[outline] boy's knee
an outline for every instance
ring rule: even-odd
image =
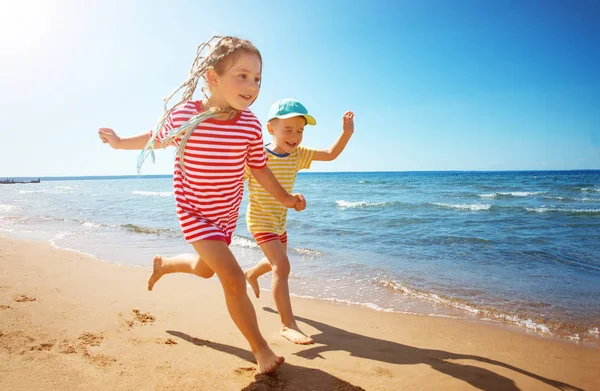
[[[286,278],[289,276],[290,272],[290,266],[289,259],[286,257],[278,261],[273,263],[272,266],[272,270],[274,274],[281,278]]]
[[[246,281],[245,276],[241,273],[237,274],[233,275],[230,275],[226,277],[221,279],[222,284],[225,294],[229,296],[238,296],[246,294]]]

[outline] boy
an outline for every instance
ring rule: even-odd
[[[250,174],[247,168],[245,173],[248,178],[249,200],[247,215],[247,228],[253,235],[266,258],[261,259],[256,265],[244,273],[256,296],[260,295],[257,278],[273,269],[272,287],[273,297],[281,319],[281,335],[295,344],[310,344],[314,341],[300,330],[293,316],[289,292],[288,278],[290,271],[290,264],[287,255],[287,243],[286,222],[287,208],[275,200]],[[344,114],[342,132],[338,139],[329,149],[323,150],[310,149],[300,145],[306,125],[316,126],[316,120],[309,115],[307,109],[296,99],[282,99],[273,104],[269,113],[267,125],[268,132],[273,136],[273,142],[265,147],[268,166],[286,191],[291,192],[295,182],[297,171],[304,169],[308,169],[313,161],[331,161],[337,158],[344,149],[354,131],[354,112],[348,111]]]

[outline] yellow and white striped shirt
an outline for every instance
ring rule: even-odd
[[[261,232],[271,232],[280,235],[286,230],[286,224],[287,208],[279,202],[259,184],[257,180],[251,176],[249,168],[246,166],[246,176],[248,179],[249,201],[246,219],[248,231],[253,234]],[[292,153],[280,155],[273,152],[265,148],[267,156],[267,165],[285,190],[291,193],[299,170],[310,168],[316,150],[298,146]]]

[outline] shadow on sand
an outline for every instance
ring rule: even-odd
[[[577,387],[546,378],[502,362],[479,356],[460,354],[439,350],[419,348],[357,334],[316,321],[296,316],[297,320],[305,323],[319,330],[320,334],[311,336],[317,344],[293,354],[311,360],[318,358],[324,359],[321,353],[329,351],[346,351],[352,356],[393,364],[404,365],[426,364],[436,371],[465,382],[478,389],[488,391],[510,391],[519,390],[514,381],[487,369],[472,365],[456,363],[447,360],[469,360],[501,367],[532,378],[560,390],[585,391]],[[255,376],[250,384],[241,390],[247,391],[268,390],[325,390],[352,391],[365,390],[318,369],[307,368],[285,363],[275,374]],[[236,347],[193,337],[180,331],[167,330],[169,334],[199,346],[206,347],[236,356],[251,363],[255,363],[255,359],[250,351]],[[236,372],[253,374],[255,369],[241,368]],[[271,308],[262,307],[267,312],[278,313]]]
[[[244,391],[273,391],[278,390],[295,391],[306,390],[323,391],[327,390],[346,391],[366,391],[362,388],[351,384],[321,370],[296,366],[285,362],[274,374],[268,375],[259,375],[252,377],[250,384],[241,389]],[[199,346],[203,346],[226,353],[234,355],[242,359],[255,364],[256,362],[251,352],[243,349],[232,346],[200,339],[178,331],[167,330],[167,333]],[[239,368],[236,372],[240,374],[254,374],[255,370],[246,368]]]
[[[293,354],[308,359],[322,358],[321,353],[328,351],[346,351],[352,356],[393,364],[406,365],[426,364],[435,370],[463,381],[478,389],[487,391],[498,390],[519,390],[514,381],[484,368],[447,361],[448,360],[470,360],[502,367],[532,378],[561,390],[582,391],[582,389],[554,380],[549,379],[499,361],[483,357],[453,353],[441,350],[425,349],[410,346],[357,334],[316,321],[302,317],[296,316],[297,320],[305,323],[319,330],[320,334],[311,336],[317,345]],[[266,312],[278,313],[271,308],[263,307]]]

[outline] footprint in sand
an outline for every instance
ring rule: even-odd
[[[133,309],[132,312],[133,316],[133,320],[125,320],[125,324],[130,328],[137,324],[145,325],[148,324],[152,323],[155,321],[155,317],[149,313],[143,313],[139,310],[137,309]],[[122,316],[121,313],[120,316]]]
[[[34,346],[30,347],[30,351],[48,351],[52,349],[54,347],[55,343],[56,342],[47,342],[49,343],[44,343]]]
[[[7,309],[9,309],[12,308],[8,305],[0,305],[0,309],[2,310]]]
[[[24,295],[20,295],[20,296],[14,299],[14,301],[19,302],[29,302],[36,301],[37,299],[33,297],[31,297]]]
[[[89,349],[91,347],[96,347],[100,345],[104,338],[102,334],[85,332],[80,335],[76,341],[63,340],[59,352],[63,354],[69,354],[80,353],[82,356],[98,365],[106,366],[117,361],[116,358],[101,354],[92,354]]]
[[[164,340],[161,338],[157,338],[155,341],[156,344],[177,345],[175,344],[179,344],[176,341],[171,338],[166,338],[168,339]]]

